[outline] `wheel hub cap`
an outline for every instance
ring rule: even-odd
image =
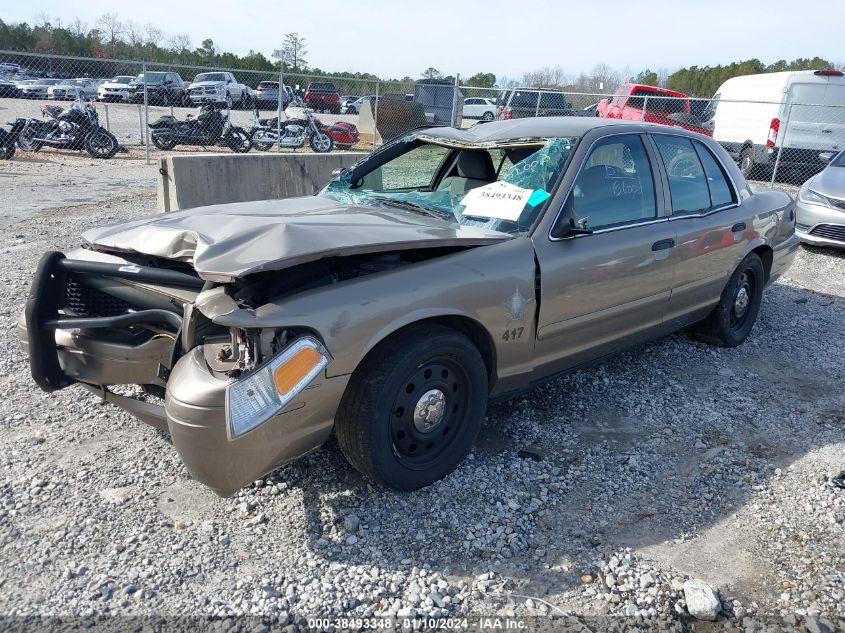
[[[750,300],[747,286],[743,286],[738,289],[735,299],[734,306],[734,310],[737,316],[741,316],[747,308]]]
[[[415,406],[413,419],[414,425],[419,432],[424,433],[430,432],[441,423],[445,415],[446,396],[440,389],[431,389],[423,394]]]

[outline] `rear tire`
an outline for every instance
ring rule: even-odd
[[[226,139],[226,144],[232,152],[239,153],[247,153],[252,149],[253,145],[250,136],[241,127],[233,127],[230,131]]]
[[[752,179],[759,171],[758,165],[754,161],[754,157],[753,148],[747,147],[741,150],[739,167],[743,175],[746,179]]]
[[[29,152],[36,152],[41,149],[43,143],[34,140],[37,135],[36,131],[32,128],[28,126],[22,130],[18,136],[17,145],[21,150]]]
[[[173,149],[177,143],[174,139],[170,138],[165,138],[152,134],[151,138],[153,145],[160,150],[165,151],[169,151]]]
[[[485,111],[482,117],[482,120],[487,122],[495,120],[494,119],[494,113],[490,111]]]
[[[749,335],[758,316],[762,300],[763,288],[765,284],[765,271],[761,259],[754,253],[750,253],[741,262],[730,278],[717,305],[706,319],[695,326],[693,330],[696,337],[705,342],[724,347],[735,347],[743,343]]]
[[[487,404],[488,378],[484,362],[478,350],[465,336],[439,325],[420,324],[410,327],[378,345],[355,370],[338,409],[335,428],[339,446],[351,464],[364,475],[386,487],[406,491],[422,488],[442,478],[454,470],[469,453],[483,422]]]
[[[250,137],[252,145],[256,150],[264,152],[268,151],[272,148],[273,144],[272,142],[257,140],[257,139],[261,138],[262,131],[257,129],[252,132]]]

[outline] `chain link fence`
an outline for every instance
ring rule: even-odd
[[[531,88],[480,88],[440,79],[394,82],[376,79],[285,73],[276,71],[214,68],[164,63],[48,55],[0,50],[0,110],[4,121],[38,120],[40,127],[30,126],[20,147],[31,151],[50,147],[85,150],[82,142],[66,145],[68,136],[56,116],[74,100],[91,103],[97,124],[112,134],[120,150],[143,154],[150,161],[163,151],[369,151],[411,130],[433,125],[472,126],[492,121],[541,116],[601,117],[642,121],[684,128],[713,137],[727,149],[748,178],[759,181],[799,184],[823,169],[832,156],[845,147],[845,89],[806,93],[801,103],[786,96],[782,102],[689,98],[665,91],[620,90],[614,95]]]

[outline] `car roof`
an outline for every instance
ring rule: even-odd
[[[533,117],[478,124],[466,129],[459,129],[448,127],[436,127],[418,131],[430,137],[472,143],[479,143],[503,141],[526,138],[580,137],[593,130],[603,128],[613,128],[615,132],[621,127],[630,127],[632,133],[651,132],[666,132],[670,129],[673,134],[696,137],[701,136],[678,127],[668,128],[662,125],[623,120],[588,117],[562,117]]]

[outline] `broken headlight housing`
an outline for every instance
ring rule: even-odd
[[[331,360],[331,355],[315,337],[305,336],[297,339],[256,370],[229,384],[226,390],[226,418],[229,438],[234,439],[258,427],[285,407],[315,378],[321,373]]]

